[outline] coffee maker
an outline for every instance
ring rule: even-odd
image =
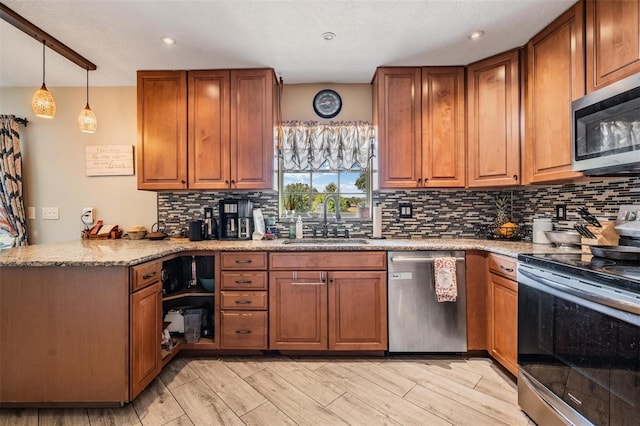
[[[253,230],[253,202],[248,199],[240,199],[236,200],[228,199],[220,201],[219,208],[220,225],[219,230],[219,239],[251,239]]]
[[[209,207],[204,207],[204,223],[203,236],[205,240],[218,239],[218,228],[216,220],[213,216],[213,208]]]

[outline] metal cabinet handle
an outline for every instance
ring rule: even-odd
[[[324,274],[324,272],[320,271],[319,274],[319,281],[315,282],[298,282],[297,279],[297,271],[293,271],[292,274],[292,280],[291,285],[315,285],[317,286],[326,284]]]
[[[512,268],[508,268],[503,265],[499,265],[500,269],[505,271],[508,272],[512,272],[515,270]]]
[[[235,303],[238,304],[250,304],[253,302],[250,300],[236,300]]]
[[[238,284],[251,284],[252,282],[252,280],[235,280],[235,283]]]
[[[236,260],[235,263],[238,264],[245,264],[252,263],[252,260]]]
[[[242,330],[236,330],[235,333],[240,334],[251,334],[252,332],[252,330],[244,329],[240,329]]]
[[[156,275],[157,271],[155,271],[153,272],[148,274],[144,274],[143,277],[143,279],[148,279],[154,277]]]
[[[418,181],[418,186],[421,186],[422,182],[422,178],[419,178]]]
[[[514,173],[513,178],[516,182],[518,180],[518,176],[519,175],[515,174]]]

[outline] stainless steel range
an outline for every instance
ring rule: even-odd
[[[546,254],[542,255],[520,255],[518,270],[518,352],[519,374],[518,380],[519,404],[526,413],[540,425],[568,424],[581,425],[640,425],[640,263],[606,259],[580,254]]]

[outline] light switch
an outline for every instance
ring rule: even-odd
[[[27,218],[30,220],[35,220],[36,218],[36,214],[35,207],[31,206],[29,206],[27,212]]]

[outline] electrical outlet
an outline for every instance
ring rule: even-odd
[[[566,220],[566,205],[564,204],[558,204],[556,205],[555,206],[555,214],[556,220]]]
[[[35,207],[31,206],[29,206],[27,212],[27,218],[30,220],[35,220],[36,218],[36,214]]]
[[[93,224],[95,220],[95,208],[91,207],[84,207],[82,211],[82,222],[86,224]]]
[[[57,207],[43,207],[41,213],[43,221],[44,220],[58,220],[59,218],[59,208]]]

